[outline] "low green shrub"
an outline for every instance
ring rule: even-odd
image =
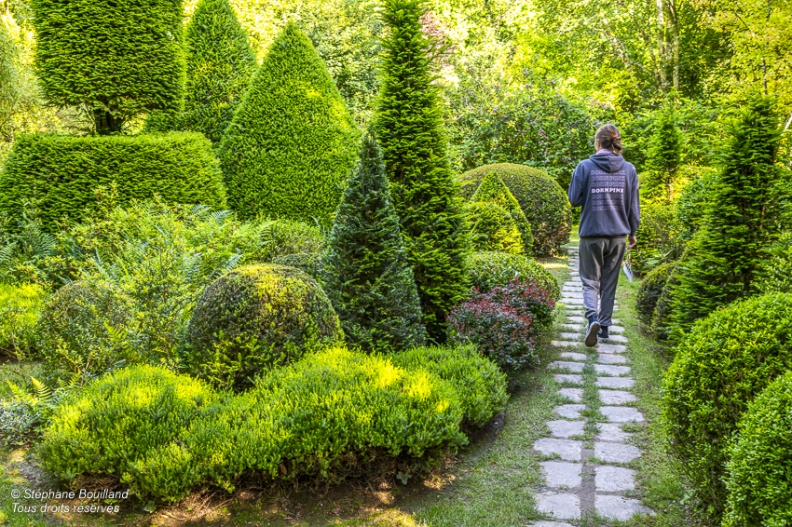
[[[322,260],[322,255],[319,253],[296,253],[281,256],[274,258],[272,263],[283,266],[292,267],[299,269],[315,280],[320,281],[323,267]]]
[[[391,355],[390,359],[394,365],[410,370],[423,369],[452,384],[456,389],[466,422],[474,426],[483,426],[495,415],[504,409],[508,399],[506,377],[494,363],[479,353],[474,346],[462,345],[463,346],[422,347]]]
[[[487,174],[494,173],[499,176],[517,200],[531,225],[534,240],[533,252],[538,255],[556,254],[569,239],[571,210],[566,193],[556,181],[542,170],[518,164],[503,163],[482,166],[464,173],[460,178],[462,195],[470,200]]]
[[[263,374],[252,389],[244,393],[219,395],[199,381],[155,367],[137,366],[118,371],[96,381],[80,394],[71,396],[58,408],[44,434],[40,458],[61,479],[72,480],[87,475],[110,475],[125,483],[140,497],[176,501],[202,485],[217,485],[231,491],[240,477],[254,475],[283,480],[317,475],[334,482],[363,465],[400,458],[413,468],[425,468],[438,459],[438,455],[468,442],[460,427],[464,417],[471,424],[484,424],[505,406],[507,381],[497,368],[470,348],[447,349],[423,348],[392,356],[371,355],[335,348],[308,355],[298,362]]]
[[[325,293],[316,281],[298,269],[271,264],[259,264],[239,268],[223,276],[209,286],[198,301],[189,324],[188,339],[191,348],[187,360],[190,371],[223,387],[246,388],[251,385],[255,376],[276,366],[283,366],[298,360],[302,355],[344,341],[338,317]]]
[[[261,247],[260,254],[258,259],[263,262],[273,262],[276,258],[293,254],[310,253],[320,254],[326,246],[322,230],[317,226],[291,220],[284,220],[264,220],[260,225],[260,233]]]
[[[662,408],[672,450],[685,464],[701,501],[718,515],[722,512],[726,495],[723,481],[728,444],[736,430],[738,421],[753,398],[777,377],[792,369],[792,294],[771,294],[734,303],[697,322],[691,331],[679,343],[675,359],[664,378]]]
[[[205,204],[214,207],[222,207],[225,203],[225,191],[219,167],[210,142],[199,133],[175,133],[162,135],[116,136],[90,136],[80,137],[37,134],[18,137],[0,176],[0,212],[16,214],[21,203],[30,201],[34,203],[43,226],[46,230],[55,230],[58,221],[67,218],[71,221],[78,221],[96,211],[95,190],[101,186],[117,185],[119,203],[126,203],[134,199],[143,200],[159,195],[164,201],[175,203]]]
[[[89,379],[129,363],[139,362],[140,358],[116,332],[116,328],[123,328],[131,318],[128,299],[107,288],[92,284],[73,282],[56,291],[43,305],[36,329],[38,337],[38,348],[42,355],[47,376],[53,379]]]
[[[514,254],[524,254],[521,234],[513,218],[504,208],[494,203],[476,202],[472,202],[464,204],[463,211],[466,218],[466,224],[472,250],[477,251],[496,251]]]
[[[675,267],[676,262],[669,262],[661,265],[654,268],[643,277],[636,298],[636,310],[641,321],[647,326],[651,325],[657,304]]]
[[[182,457],[190,459],[192,453],[181,444],[189,426],[203,409],[215,402],[218,396],[208,385],[187,376],[175,374],[159,367],[140,365],[119,370],[96,381],[80,393],[66,400],[57,409],[44,433],[39,454],[45,466],[59,478],[68,481],[84,475],[112,475],[127,483],[132,491],[165,500],[171,498],[176,490],[197,483],[196,474],[188,472],[178,475],[177,482],[164,480],[169,472],[152,474],[147,464],[142,462],[152,452],[163,448],[178,451]],[[155,478],[159,485],[153,486],[148,483]]]
[[[657,299],[652,316],[650,324],[651,331],[655,338],[662,340],[668,340],[671,336],[671,323],[670,316],[672,312],[674,287],[678,284],[677,266],[674,265]]]
[[[0,353],[7,355],[20,360],[30,357],[36,348],[35,337],[35,327],[40,315],[41,309],[46,293],[40,286],[33,284],[13,285],[0,284]]]
[[[675,218],[675,205],[664,202],[641,201],[641,224],[636,234],[637,243],[630,253],[630,261],[635,272],[643,274],[662,263],[679,259],[683,251],[683,247],[680,237],[680,230]]]
[[[739,434],[729,451],[726,485],[728,492],[727,509],[723,523],[723,527],[784,526],[792,525],[792,370],[777,379],[760,393],[747,408],[738,425]]]
[[[547,270],[531,258],[520,255],[516,255],[499,252],[477,252],[468,256],[466,260],[466,268],[474,288],[478,288],[480,292],[485,293],[497,286],[504,286],[508,284],[516,277],[533,279],[540,286],[550,292],[554,300],[560,299],[560,285],[554,276]]]

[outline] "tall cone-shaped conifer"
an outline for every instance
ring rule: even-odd
[[[240,25],[228,0],[201,0],[194,13],[186,33],[187,53],[187,76],[184,113],[180,126],[182,130],[201,132],[214,143],[219,143],[223,134],[244,94],[257,67],[255,54],[244,31]]]
[[[272,44],[223,138],[218,152],[228,191],[229,204],[245,219],[261,214],[274,218],[301,220],[313,223],[314,219],[328,227],[342,195],[345,181],[354,165],[360,135],[330,74],[308,38],[295,24],[289,24]]]
[[[520,232],[522,241],[524,254],[529,257],[532,254],[533,242],[532,232],[530,223],[515,197],[504,183],[498,174],[493,172],[487,175],[471,198],[471,201],[477,202],[493,203],[502,207],[507,210],[517,226]]]
[[[360,161],[348,182],[343,198],[336,214],[328,248],[323,259],[323,284],[339,316],[348,344],[369,351],[399,351],[424,344],[425,333],[418,294],[411,268],[406,256],[397,215],[391,200],[380,149],[372,134],[366,133],[363,139],[360,151]]]
[[[444,136],[439,94],[432,82],[429,53],[430,43],[422,31],[421,18],[427,11],[420,0],[385,0],[384,20],[388,27],[388,33],[383,42],[383,78],[377,113],[377,128],[393,199],[400,220],[408,256],[417,284],[426,326],[430,337],[439,343],[446,339],[446,315],[467,292],[463,263],[467,247],[457,189],[453,180],[447,154],[447,143]]]
[[[754,280],[760,265],[769,255],[770,245],[777,239],[780,228],[781,204],[784,200],[783,179],[789,177],[789,172],[776,164],[781,135],[773,99],[757,96],[743,109],[739,119],[732,126],[731,137],[724,154],[723,165],[715,183],[702,226],[691,241],[675,273],[678,281],[671,291],[672,303],[671,319],[674,336],[678,336],[696,320],[737,299],[755,293]]]

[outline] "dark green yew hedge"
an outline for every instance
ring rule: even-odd
[[[158,195],[167,202],[203,204],[222,208],[225,204],[225,191],[218,165],[210,142],[199,133],[174,133],[161,135],[117,136],[97,136],[79,137],[39,134],[22,136],[18,138],[0,176],[0,211],[17,215],[23,202],[32,202],[45,228],[53,229],[58,221],[64,218],[74,221],[81,220],[96,204],[95,189],[115,183],[118,189],[120,205],[134,199],[143,200]]]

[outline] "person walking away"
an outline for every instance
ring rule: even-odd
[[[582,206],[579,229],[579,272],[582,283],[585,314],[588,321],[584,344],[589,347],[596,345],[599,339],[607,339],[619,275],[625,252],[627,236],[630,249],[637,243],[636,234],[640,221],[639,188],[636,168],[622,157],[622,144],[619,130],[612,124],[601,127],[595,134],[596,153],[578,164],[573,174],[568,193],[569,200],[573,207]]]

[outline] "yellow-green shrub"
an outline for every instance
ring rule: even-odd
[[[250,386],[256,375],[273,367],[287,365],[299,359],[303,354],[343,342],[343,335],[338,317],[325,293],[317,282],[299,269],[272,264],[258,264],[239,268],[223,276],[209,286],[198,301],[189,324],[188,338],[191,349],[187,362],[192,372],[220,385],[240,389]]]
[[[673,452],[684,462],[701,500],[718,514],[722,511],[726,495],[723,481],[728,444],[736,430],[738,421],[753,398],[777,377],[792,369],[792,294],[771,294],[734,303],[697,322],[691,331],[680,341],[675,359],[664,378],[662,408]]]
[[[198,481],[195,473],[178,474],[178,486],[167,478],[174,475],[168,471],[157,474],[157,486],[146,485],[152,475],[143,461],[151,452],[174,446],[189,458],[189,452],[182,450],[179,444],[189,426],[202,410],[217,399],[216,393],[204,383],[157,367],[141,365],[116,371],[89,385],[84,391],[61,404],[54,413],[49,426],[44,433],[40,453],[44,465],[61,479],[70,480],[82,475],[112,475],[129,484],[134,492],[166,500],[173,495],[174,489],[194,485]]]
[[[784,526],[792,525],[792,370],[777,379],[760,393],[749,406],[738,424],[739,434],[729,451],[730,459],[727,465],[726,486],[728,490],[727,511],[723,523],[723,527]]]
[[[35,349],[35,326],[40,316],[41,306],[45,296],[44,290],[39,286],[34,284],[12,285],[0,284],[0,353],[10,355],[17,358],[28,357]]]
[[[522,237],[516,223],[509,213],[502,207],[494,203],[476,202],[471,202],[464,205],[463,212],[466,218],[466,224],[472,249],[476,251],[498,251],[513,254],[524,254]]]

